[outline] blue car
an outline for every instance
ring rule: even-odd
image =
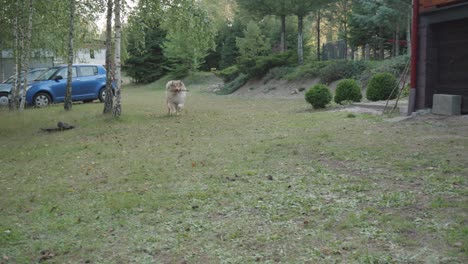
[[[44,107],[49,105],[52,103],[59,103],[64,101],[65,97],[67,81],[68,71],[67,65],[51,67],[46,71],[27,87],[26,98],[26,104],[37,107]],[[104,101],[106,94],[105,90],[106,82],[106,71],[104,67],[100,65],[94,65],[85,64],[81,65],[73,65],[72,70],[72,101],[92,102],[94,100]]]
[[[16,75],[13,75],[6,80],[2,83],[0,85],[0,107],[3,107],[8,106],[9,101],[9,97],[11,93],[12,88],[14,84],[14,82],[17,77]],[[33,68],[28,71],[27,79],[29,84],[31,83],[49,68]]]

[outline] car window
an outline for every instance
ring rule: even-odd
[[[90,76],[97,75],[98,71],[98,70],[96,66],[81,66],[80,69],[80,76]]]
[[[34,80],[42,74],[45,70],[37,70],[35,71],[29,72],[28,75],[28,82]]]
[[[57,68],[51,68],[49,69],[44,72],[38,77],[35,79],[41,81],[50,79],[53,74],[57,71]]]
[[[55,76],[59,76],[59,75],[63,77],[63,79],[67,79],[68,75],[68,68],[66,67],[61,69],[60,69]],[[72,77],[77,77],[76,67],[72,67]]]

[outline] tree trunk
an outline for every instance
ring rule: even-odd
[[[16,78],[14,80],[13,86],[12,86],[9,98],[9,111],[13,111],[17,109],[17,105],[16,102],[18,101],[19,91],[18,93],[19,81],[18,83],[19,67],[20,62],[19,60],[20,56],[19,55],[19,35],[18,37],[19,32],[18,17],[16,16],[14,20],[13,28],[14,42],[13,55],[15,63],[14,69]],[[17,15],[19,11],[19,4],[17,1],[16,5],[17,9]]]
[[[282,53],[287,51],[286,43],[286,17],[285,15],[281,15],[281,44],[280,42],[281,47],[280,48]]]
[[[344,52],[344,56],[347,61],[348,57],[348,32],[347,23],[344,23],[344,45],[345,47]]]
[[[297,50],[298,56],[298,64],[301,65],[303,64],[303,17],[302,15],[298,15],[298,52]]]
[[[410,54],[411,52],[411,22],[412,16],[411,18],[412,13],[412,9],[409,10],[410,13],[408,15],[407,32],[407,53]]]
[[[318,10],[317,13],[317,60],[320,61],[321,59],[321,49],[320,51],[321,43],[321,24],[320,26],[321,21],[321,17],[320,10]]]
[[[396,39],[395,46],[396,44],[395,49],[395,56],[399,56],[400,54],[400,26],[398,22],[396,29]]]
[[[33,10],[33,0],[29,0],[28,17],[28,24],[25,47],[24,54],[24,67],[23,67],[26,74],[25,73],[23,84],[20,89],[21,89],[21,99],[19,109],[19,111],[23,111],[24,109],[26,97],[26,90],[28,82],[28,77],[27,79],[31,52],[30,53],[31,39],[32,32]]]
[[[384,60],[384,45],[383,32],[383,28],[381,27],[379,31],[380,35],[379,33],[379,56],[380,60]]]
[[[121,19],[120,15],[121,7],[121,0],[115,0],[115,21],[114,19],[115,27],[115,61],[114,59],[115,67],[115,78],[116,90],[115,88],[116,102],[114,107],[113,116],[118,118],[121,114],[122,109],[121,108],[121,83],[122,85],[121,78],[121,56],[120,52],[121,40]]]
[[[106,38],[106,84],[105,101],[103,113],[106,114],[111,114],[113,110],[113,104],[112,83],[112,61],[111,46],[112,48],[111,42],[112,34],[111,36],[112,30],[112,16],[113,0],[107,0],[107,15]]]
[[[65,110],[68,111],[72,109],[72,71],[73,57],[74,25],[75,2],[75,0],[70,0],[70,12],[69,31],[68,54],[68,59],[67,78],[67,82],[65,98],[64,107]]]

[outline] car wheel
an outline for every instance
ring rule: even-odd
[[[38,107],[45,107],[51,104],[51,100],[52,102],[50,95],[46,93],[41,92],[37,94],[36,94],[33,99],[33,106]]]
[[[101,88],[101,90],[99,92],[98,98],[100,102],[104,102],[105,100],[106,92],[106,88],[104,87],[105,88]]]
[[[8,94],[6,93],[0,93],[0,107],[7,107],[9,105],[9,101]]]

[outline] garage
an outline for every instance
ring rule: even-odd
[[[468,111],[468,18],[465,19],[441,23],[433,25],[433,29],[435,42],[436,62],[434,65],[436,68],[436,73],[433,93],[444,94],[462,95],[462,112],[467,113]]]
[[[441,94],[458,95],[462,97],[462,103],[461,110],[462,114],[468,114],[468,1],[446,1],[440,0],[444,5],[436,5],[437,1],[423,1],[421,8],[419,24],[419,41],[416,94],[416,109],[432,108],[433,98],[433,94]]]

